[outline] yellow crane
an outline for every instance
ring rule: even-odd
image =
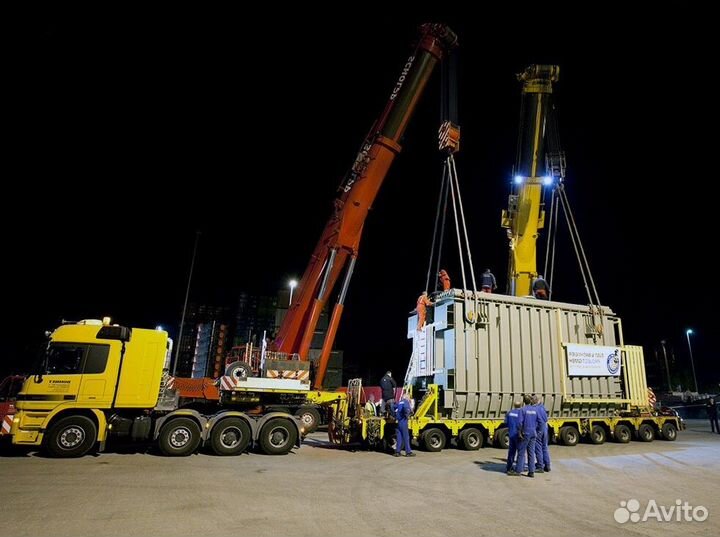
[[[516,296],[526,296],[531,294],[532,281],[537,277],[537,239],[540,231],[544,226],[545,213],[542,204],[542,190],[544,185],[550,184],[552,180],[546,171],[545,156],[546,152],[545,139],[552,86],[558,79],[559,67],[552,65],[532,65],[517,76],[522,83],[521,120],[518,141],[517,159],[514,170],[513,189],[509,197],[508,208],[502,212],[502,227],[507,229],[509,244],[508,285],[507,293]]]

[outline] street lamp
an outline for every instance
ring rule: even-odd
[[[686,332],[687,339],[692,369],[695,386],[695,391],[699,393],[697,380],[694,366],[694,362],[691,345],[690,335],[694,333],[692,329],[687,329]]]
[[[665,346],[666,342],[666,340],[661,340],[661,344],[663,351],[664,358],[667,376],[668,390],[670,392],[672,392],[672,387],[670,377],[669,367],[666,350]]]
[[[288,307],[292,304],[293,292],[298,283],[295,279],[291,279],[289,282],[290,291]]]

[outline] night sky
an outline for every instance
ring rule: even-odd
[[[562,67],[555,94],[560,133],[568,162],[567,188],[602,301],[622,317],[626,342],[642,344],[651,363],[661,339],[666,339],[679,374],[690,369],[685,328],[693,327],[693,351],[700,383],[718,392],[717,354],[712,343],[711,299],[715,294],[719,275],[709,259],[715,250],[711,217],[718,196],[708,130],[716,121],[711,33],[703,27],[702,14],[655,13],[651,20],[635,15],[562,13],[576,22],[561,24],[557,14],[513,11],[480,17],[468,11],[381,13],[378,7],[359,13],[302,10],[245,14],[147,13],[130,15],[45,13],[33,20],[14,47],[5,82],[9,88],[5,180],[5,295],[10,316],[1,372],[26,369],[33,345],[62,319],[113,317],[117,323],[146,327],[165,326],[176,336],[196,229],[202,232],[191,299],[235,304],[238,291],[272,293],[302,273],[330,211],[335,192],[373,120],[379,115],[410,50],[418,22],[446,22],[459,34],[461,152],[457,157],[476,269],[492,268],[504,289],[507,254],[505,231],[499,227],[501,210],[506,206],[515,154],[521,85],[514,76],[531,63],[554,63]],[[348,363],[377,378],[388,368],[404,370],[411,350],[405,336],[407,314],[424,286],[442,161],[435,148],[439,113],[439,77],[436,73],[406,134],[402,148],[367,221],[338,341]],[[554,286],[555,299],[586,303],[575,259],[565,241]],[[458,275],[456,258],[444,263],[451,275]]]

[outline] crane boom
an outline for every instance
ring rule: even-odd
[[[537,260],[536,245],[539,232],[544,226],[544,212],[541,205],[542,190],[545,173],[545,138],[546,124],[552,89],[552,83],[558,80],[559,67],[551,65],[532,65],[516,77],[523,83],[521,111],[521,120],[518,143],[518,153],[515,168],[514,189],[509,198],[508,209],[502,212],[502,227],[506,228],[510,244],[508,271],[508,294],[518,296],[530,295],[532,282],[537,275]]]
[[[314,250],[295,294],[296,298],[289,308],[273,346],[279,352],[298,353],[301,360],[307,360],[310,346],[321,313],[344,268],[347,268],[342,288],[332,314],[314,381],[315,388],[321,388],[328,361],[344,306],[345,298],[357,255],[365,219],[395,157],[402,150],[399,143],[434,68],[446,51],[456,45],[457,37],[448,27],[438,24],[425,24],[420,27],[420,34],[417,46],[405,64],[382,113],[366,137],[352,166],[339,188],[339,194],[334,203],[334,209]]]

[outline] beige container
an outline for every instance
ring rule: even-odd
[[[635,379],[640,387],[646,381],[641,349],[635,348],[628,354],[623,347],[620,320],[608,307],[592,310],[587,306],[494,294],[464,292],[453,289],[436,296],[436,305],[428,311],[428,325],[421,331],[417,331],[417,315],[410,316],[408,323],[408,337],[413,340],[413,355],[409,372],[409,381],[417,387],[431,382],[441,386],[441,401],[443,416],[455,418],[487,418],[502,417],[523,394],[536,394],[544,398],[544,404],[550,416],[610,416],[629,403],[626,387],[629,378]],[[614,347],[622,351],[622,363],[618,376],[604,375],[583,376],[569,374],[567,351],[567,344],[590,345],[589,349]]]

